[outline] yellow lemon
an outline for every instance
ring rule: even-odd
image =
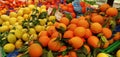
[[[34,28],[30,28],[29,30],[29,34],[33,34],[36,33],[36,32]]]
[[[31,35],[33,35],[33,40],[37,40],[38,37],[36,33]]]
[[[46,9],[46,7],[47,6],[43,5],[42,4],[41,9]]]
[[[18,39],[22,38],[23,32],[21,29],[16,29],[15,31],[15,35]]]
[[[25,14],[29,14],[31,11],[32,10],[28,7],[25,7],[23,13]]]
[[[10,24],[13,25],[17,22],[17,19],[13,17],[9,19]]]
[[[15,42],[15,46],[18,50],[21,46],[22,48],[23,43],[21,39],[20,39]]]
[[[32,10],[33,9],[35,9],[35,5],[31,5],[33,4],[27,6]]]
[[[45,25],[46,24],[46,20],[42,19],[39,19],[40,23],[40,25]]]
[[[54,24],[51,22],[47,22],[48,27],[49,26],[52,26]]]
[[[10,22],[9,21],[5,21],[5,23],[4,21],[2,25],[6,25],[9,26],[10,24]]]
[[[44,9],[41,9],[41,12],[46,12],[48,10]]]
[[[56,19],[56,17],[54,16],[50,16],[49,19],[49,21],[52,21]]]
[[[0,20],[0,24],[1,26],[4,21],[1,19]]]
[[[12,17],[17,17],[17,13],[13,12],[10,12],[9,16]]]
[[[14,34],[10,33],[7,38],[8,42],[11,43],[15,43],[16,41],[16,36]]]
[[[22,40],[24,41],[28,41],[29,39],[29,34],[28,33],[24,33],[22,36]]]
[[[8,31],[9,30],[9,26],[5,25],[4,24],[1,28],[3,32]]]
[[[44,30],[45,30],[45,26],[37,25],[35,27],[36,32],[40,32]]]
[[[109,57],[109,55],[105,53],[100,53],[96,56],[99,57]]]
[[[120,50],[118,50],[116,54],[116,57],[120,57]]]
[[[30,16],[28,14],[24,14],[23,17],[25,19],[26,19]]]
[[[22,16],[23,14],[23,10],[19,10],[17,13],[18,16]]]
[[[21,30],[23,29],[22,25],[16,25],[15,28]]]
[[[7,21],[11,18],[9,16],[5,15],[1,15],[1,19],[4,21]]]
[[[5,52],[9,53],[14,51],[15,49],[15,45],[11,43],[9,43],[5,44],[5,46],[3,48]]]

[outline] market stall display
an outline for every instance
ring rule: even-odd
[[[92,2],[73,0],[75,1],[69,0],[48,0],[44,1],[40,0],[41,1],[35,0],[36,1],[28,0],[29,3],[17,2],[22,4],[18,5],[14,6],[16,7],[9,8],[9,6],[5,4],[6,5],[0,4],[1,5],[0,10],[0,57],[120,57],[120,10],[116,8],[112,7],[108,4],[104,3],[100,5],[93,5],[89,4]],[[11,0],[8,2],[13,1]]]

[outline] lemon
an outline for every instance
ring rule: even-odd
[[[18,16],[22,16],[23,14],[23,10],[19,10],[17,13]]]
[[[28,30],[29,29],[23,28],[22,31],[24,33],[26,33]]]
[[[9,25],[9,29],[12,30],[13,29],[13,25]]]
[[[46,20],[44,19],[40,19],[39,22],[40,20],[40,25],[45,25],[46,24]]]
[[[33,36],[33,40],[37,40],[38,37],[36,33],[32,34]]]
[[[116,54],[116,57],[120,57],[120,50],[118,50]]]
[[[45,30],[45,26],[37,25],[35,27],[36,32],[40,32],[44,30]]]
[[[28,14],[24,14],[23,17],[25,19],[26,19],[30,16]]]
[[[17,17],[17,13],[13,12],[10,12],[9,16],[12,17]]]
[[[15,46],[17,49],[21,47],[22,47],[23,43],[21,39],[20,39],[15,42]]]
[[[9,30],[9,27],[6,25],[4,25],[0,27],[0,32],[4,32]]]
[[[9,21],[5,21],[5,23],[4,21],[2,25],[6,25],[9,26],[10,24],[10,22]]]
[[[22,38],[23,32],[21,29],[16,29],[15,31],[15,35],[18,39]]]
[[[21,26],[22,22],[23,20],[24,22],[24,18],[22,16],[18,16],[18,18],[17,16],[18,22]]]
[[[40,7],[37,7],[37,9],[40,13],[41,10]]]
[[[4,21],[1,19],[0,20],[0,24],[1,26]]]
[[[43,5],[42,4],[41,9],[46,9],[46,7],[47,6]]]
[[[16,31],[14,30],[10,30],[10,32],[14,33]]]
[[[51,22],[47,22],[48,27],[49,26],[52,26],[54,24]]]
[[[9,16],[5,15],[1,15],[1,19],[4,21],[7,21],[11,18]]]
[[[15,45],[11,43],[9,43],[5,44],[5,46],[3,48],[5,52],[9,53],[14,51],[15,49]]]
[[[54,16],[50,16],[49,19],[49,21],[52,21],[56,19],[56,17]]]
[[[109,57],[109,55],[105,53],[100,53],[96,56],[99,57]]]
[[[32,5],[28,5],[28,6],[31,10],[36,8],[35,7],[35,6],[31,4]]]
[[[22,36],[22,40],[27,41],[29,40],[29,34],[28,33],[24,33]]]
[[[21,30],[23,29],[22,25],[16,25],[15,28]]]
[[[29,34],[33,34],[36,33],[36,32],[34,28],[30,28],[29,30]]]
[[[10,24],[13,25],[17,22],[17,19],[14,17],[13,17],[9,19]]]
[[[41,12],[46,12],[48,10],[44,9],[41,9]]]
[[[11,43],[15,43],[16,41],[16,36],[14,34],[10,33],[7,38],[8,42]]]
[[[28,7],[25,7],[23,13],[25,14],[29,14],[31,11],[32,10]]]

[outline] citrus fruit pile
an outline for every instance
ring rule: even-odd
[[[84,2],[80,2],[80,6],[81,4],[83,8],[82,11],[83,14],[76,18],[77,15],[74,10],[72,3],[64,4],[60,4],[59,6],[61,7],[56,7],[54,3],[52,4],[54,5],[48,7],[48,4],[46,5],[37,6],[32,4],[27,5],[26,7],[22,7],[18,9],[15,11],[11,12],[7,15],[6,13],[2,13],[0,16],[0,46],[3,50],[3,52],[0,52],[2,55],[3,53],[5,54],[1,56],[4,57],[29,57],[106,57],[113,56],[120,57],[120,49],[119,51],[120,45],[120,32],[116,32],[113,36],[113,31],[115,30],[116,22],[116,17],[118,14],[119,13],[117,9],[108,5],[109,4],[103,4],[101,5],[97,8],[92,8],[92,10],[85,10],[86,7],[90,7],[91,6]],[[15,55],[16,51],[18,53]]]

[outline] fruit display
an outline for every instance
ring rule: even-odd
[[[108,4],[105,4],[107,3],[98,6],[94,6],[88,3],[87,2],[74,0],[75,1],[69,0],[62,0],[64,1],[58,0],[49,0],[45,1],[39,0],[31,1],[33,0],[28,0],[27,3],[20,2],[22,3],[20,5],[16,5],[16,7],[13,7],[12,11],[10,11],[9,12],[7,4],[3,6],[7,6],[7,8],[1,6],[0,9],[0,57],[120,57],[120,10],[116,8],[112,7]],[[14,0],[9,0],[9,2],[13,1]]]

